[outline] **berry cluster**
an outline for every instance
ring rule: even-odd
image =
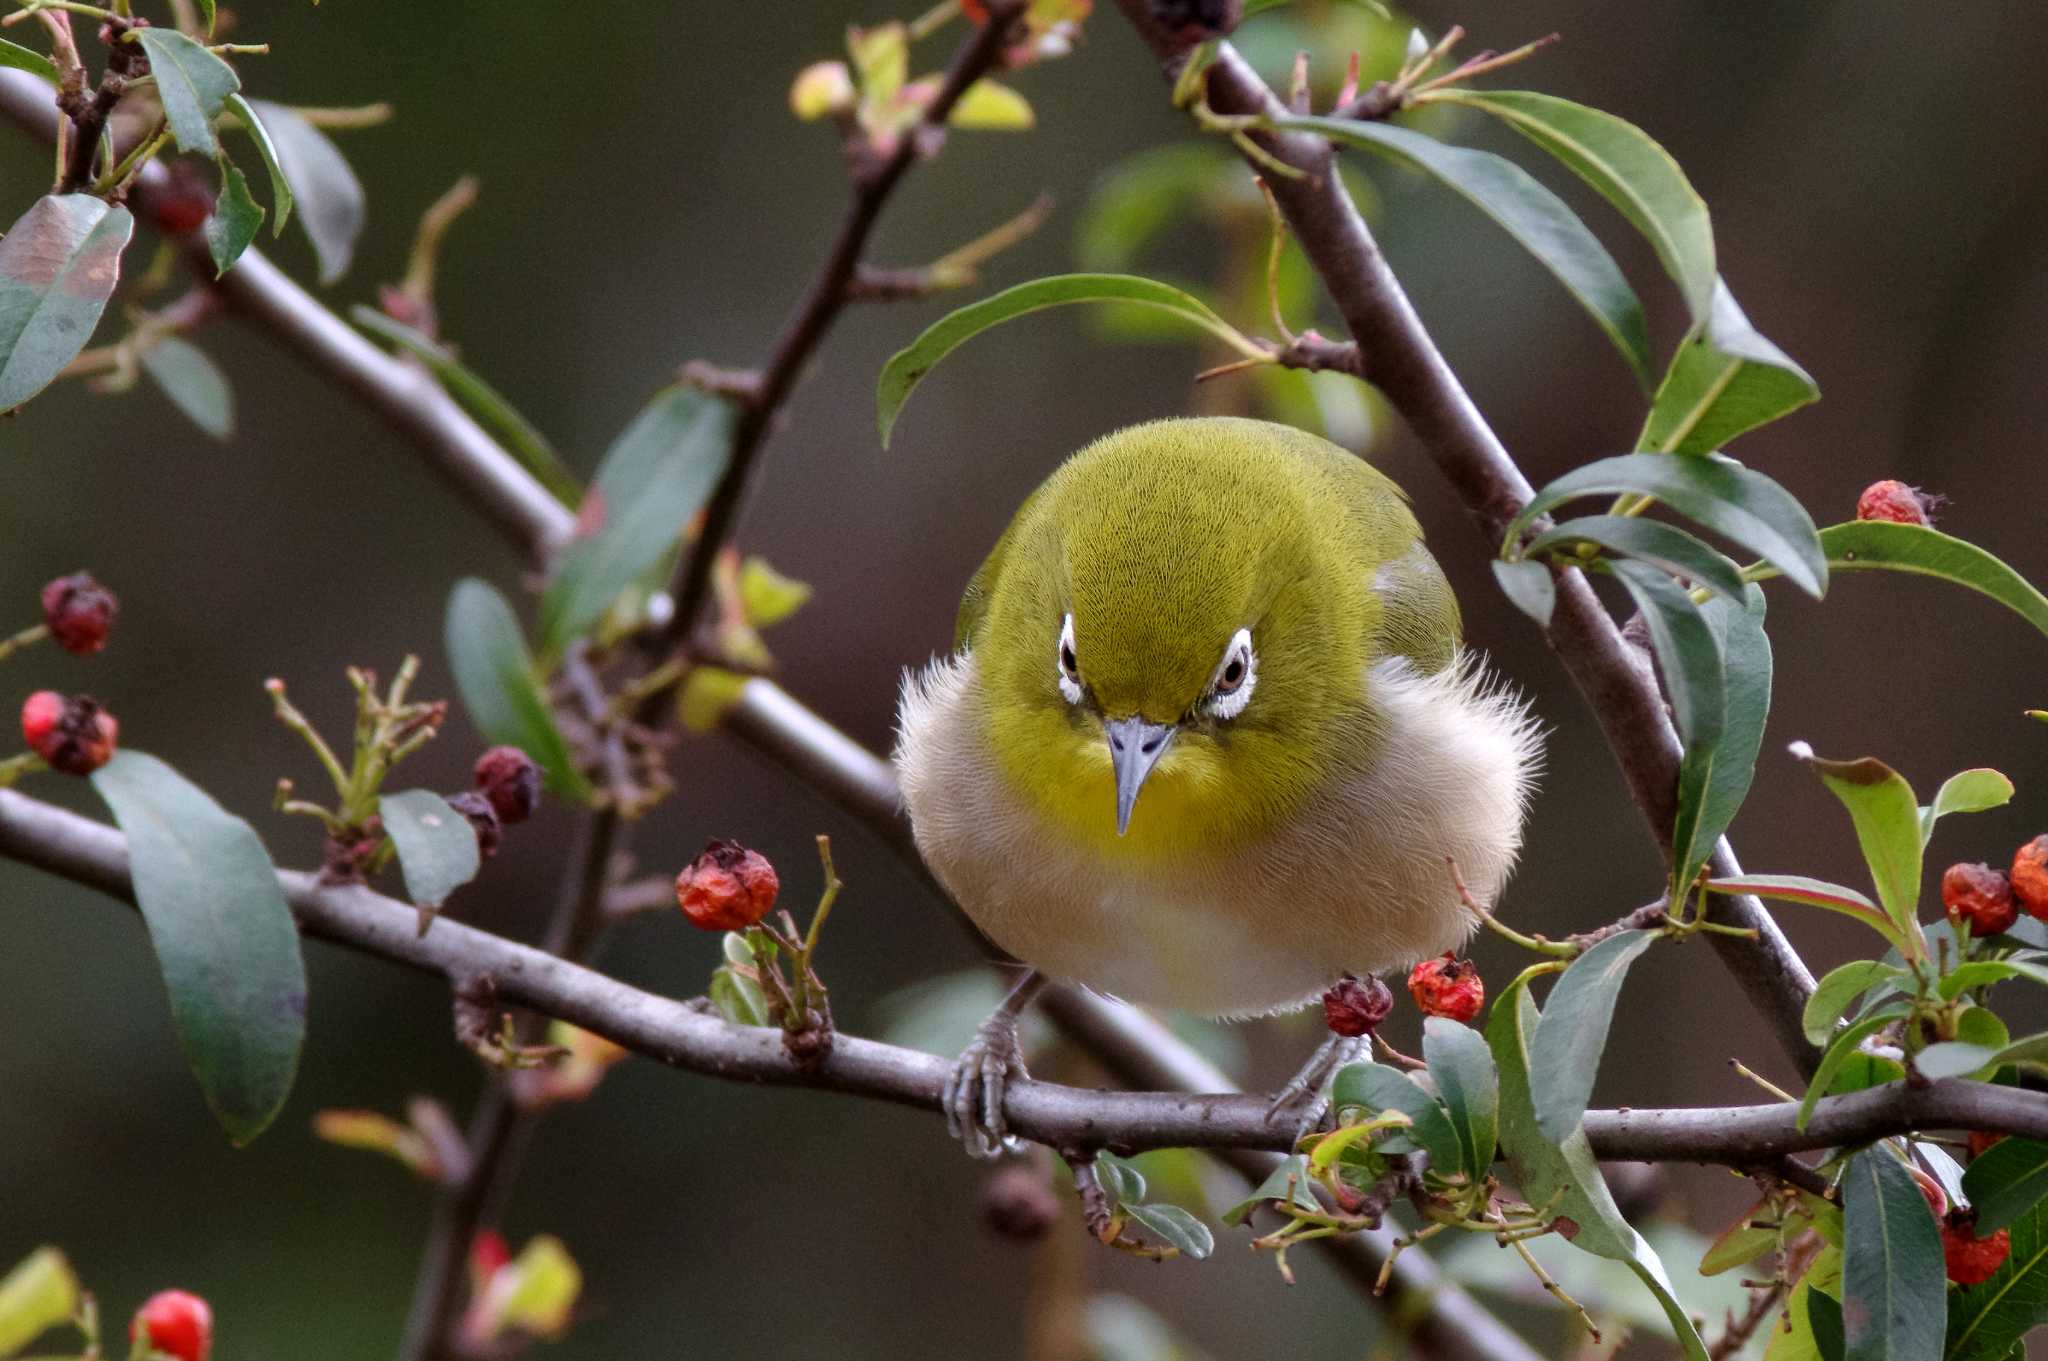
[[[30,694],[20,711],[23,740],[37,762],[61,773],[84,776],[104,765],[116,751],[119,723],[97,700],[85,695],[67,696],[44,689]],[[74,655],[87,656],[104,648],[118,613],[118,599],[88,572],[81,571],[49,581],[40,592],[43,621],[0,643],[0,659],[22,645],[49,638]],[[25,756],[12,763],[0,762],[0,784],[36,764]]]
[[[1942,899],[1949,919],[1960,928],[1966,924],[1972,936],[1981,937],[2005,932],[2013,926],[2022,910],[2039,920],[2048,920],[2048,833],[2022,844],[2013,854],[2009,871],[2001,871],[1983,863],[1957,863],[1948,867],[1941,880]]]

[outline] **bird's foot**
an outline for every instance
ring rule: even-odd
[[[1347,1036],[1332,1034],[1315,1052],[1301,1070],[1277,1092],[1268,1106],[1267,1123],[1292,1123],[1295,1142],[1316,1129],[1328,1112],[1330,1100],[1328,1085],[1337,1070],[1360,1056],[1370,1044],[1370,1036]]]
[[[1007,1152],[1021,1152],[1022,1142],[1008,1132],[1004,1106],[1009,1080],[1028,1077],[1018,1037],[1019,1018],[1015,1012],[1004,1007],[983,1022],[975,1038],[957,1059],[941,1095],[949,1134],[963,1145],[970,1157],[990,1161]]]

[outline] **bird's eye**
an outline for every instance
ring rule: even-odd
[[[1242,712],[1249,700],[1257,678],[1257,661],[1248,629],[1240,629],[1230,640],[1210,684],[1206,705],[1209,713],[1219,719],[1230,719]]]
[[[1071,704],[1080,704],[1083,694],[1074,642],[1073,618],[1069,613],[1064,619],[1057,649],[1057,682],[1062,695]]]

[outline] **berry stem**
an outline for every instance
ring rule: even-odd
[[[4,661],[14,651],[43,640],[49,637],[49,630],[46,624],[36,624],[0,641],[0,661]]]

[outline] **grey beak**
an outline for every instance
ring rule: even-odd
[[[1116,782],[1118,835],[1125,835],[1140,790],[1149,773],[1166,751],[1179,730],[1176,726],[1155,724],[1135,716],[1108,721],[1106,725]]]

